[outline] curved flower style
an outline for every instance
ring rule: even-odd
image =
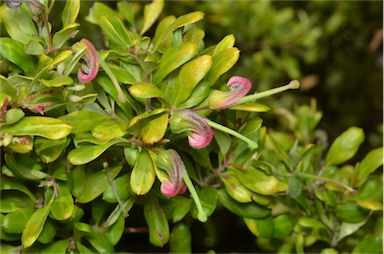
[[[214,90],[210,95],[208,99],[208,104],[211,109],[219,109],[228,107],[242,98],[250,91],[252,85],[249,79],[237,76],[232,76],[227,83],[227,87],[229,88],[229,91],[224,91]]]
[[[99,69],[99,65],[98,54],[96,49],[92,43],[88,40],[84,38],[79,42],[81,42],[86,45],[87,49],[85,55],[81,58],[86,62],[87,66],[83,65],[82,66],[78,71],[78,78],[81,82],[85,83],[89,83],[90,82],[95,78],[97,74]]]
[[[206,120],[203,116],[197,114],[190,110],[180,110],[174,112],[171,116],[169,123],[170,123],[170,128],[172,132],[177,134],[185,132],[192,132],[188,136],[188,140],[191,147],[198,149],[203,148],[209,145],[212,140],[214,133],[214,129],[211,128]]]
[[[156,159],[156,165],[161,169],[166,171],[169,177],[169,181],[164,181],[161,185],[161,191],[165,196],[169,197],[173,197],[179,194],[183,194],[186,190],[186,186],[184,182],[182,177],[182,173],[185,168],[184,164],[177,152],[172,149],[164,151],[159,154]]]

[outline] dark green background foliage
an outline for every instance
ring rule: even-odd
[[[382,253],[383,218],[382,79],[382,1],[151,1],[136,2],[50,1],[24,0],[20,7],[10,8],[2,1],[0,8],[0,68],[1,230],[1,253],[36,253],[189,252],[354,253]],[[232,76],[248,77],[253,85],[251,91],[236,103],[218,109],[217,105],[232,94],[225,85]],[[216,129],[213,139],[205,148],[195,149],[187,137],[199,127],[208,136],[206,126]],[[161,189],[164,183],[177,179],[188,187],[184,194],[179,188],[175,197],[165,196]],[[86,81],[77,75],[78,70],[87,75],[96,70],[97,76]],[[301,81],[301,88],[294,87],[293,79]],[[7,3],[16,5],[19,1],[11,0]],[[89,44],[93,44],[98,52],[93,51]]]

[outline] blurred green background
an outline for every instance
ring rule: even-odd
[[[309,104],[312,98],[316,99],[318,107],[324,114],[319,127],[327,133],[329,142],[350,126],[362,127],[366,135],[366,139],[355,160],[361,160],[370,149],[382,146],[383,123],[383,1],[272,1],[250,0],[218,1],[188,1],[167,1],[160,19],[170,15],[177,17],[192,11],[201,11],[205,13],[205,19],[197,24],[206,32],[204,41],[207,47],[216,44],[228,34],[234,34],[236,39],[235,46],[241,50],[240,60],[227,76],[237,75],[249,78],[254,86],[254,91],[262,91],[288,83],[292,79],[301,80],[301,90],[288,92],[262,100],[273,110],[260,116],[264,119],[264,125],[271,129],[289,131],[289,127],[285,119],[280,115],[281,109],[293,110],[295,104]],[[192,242],[193,252],[206,252],[211,249],[220,252],[234,251],[239,252],[262,252],[255,246],[255,238],[244,226],[242,219],[225,210],[217,210],[211,220],[204,224],[194,222],[191,228],[193,237]],[[84,20],[94,1],[82,1],[79,20],[81,25],[80,32],[73,41],[85,37],[94,42],[99,49],[102,47],[102,34],[98,27]],[[148,244],[148,234],[125,234],[122,249],[127,245],[132,246],[131,252],[160,252],[165,251]],[[55,18],[62,10],[59,6],[64,6],[64,1],[57,1],[50,17],[54,29],[60,27],[60,18]],[[142,212],[139,207],[131,211],[126,223],[133,227],[144,225],[144,221],[135,220]],[[142,8],[148,1],[134,2],[138,12],[137,17],[141,17]],[[109,6],[116,10],[116,1],[105,1]],[[153,29],[148,32],[149,37],[155,33]],[[317,250],[315,245],[313,251]]]

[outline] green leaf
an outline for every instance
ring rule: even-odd
[[[145,201],[144,206],[144,216],[149,228],[149,239],[152,244],[156,246],[162,247],[164,244],[168,242],[169,238],[169,227],[168,222],[163,211],[159,205],[156,197],[152,196]]]
[[[21,208],[17,210],[7,214],[4,217],[1,225],[1,229],[8,233],[17,234],[21,234],[28,220],[31,216],[35,210],[32,208]]]
[[[81,243],[80,241],[76,241],[76,247],[79,252],[79,253],[84,254],[93,254],[94,252],[89,249],[82,244]]]
[[[378,236],[370,235],[368,235],[360,242],[356,245],[352,252],[352,254],[367,253],[382,253],[383,243],[382,237]]]
[[[60,116],[58,119],[71,126],[72,126],[71,134],[72,133],[78,133],[90,131],[98,124],[107,119],[107,116],[101,114],[96,112],[90,111],[80,110],[82,111],[75,111],[63,116]]]
[[[112,139],[112,140],[104,144],[100,145],[83,145],[70,151],[68,154],[67,158],[69,162],[73,165],[82,165],[94,160],[99,157],[102,153],[110,147],[118,143],[124,141],[120,139]]]
[[[247,188],[257,193],[264,195],[271,195],[288,188],[283,183],[278,181],[274,176],[268,176],[262,171],[258,169],[253,168],[249,168],[245,170],[237,170],[237,177],[242,184]]]
[[[173,253],[192,253],[191,244],[191,233],[188,226],[186,224],[180,223],[179,222],[172,230],[170,237],[170,252]]]
[[[58,184],[58,196],[53,202],[53,203],[51,207],[51,213],[53,218],[61,221],[69,219],[73,215],[74,211],[74,201],[70,192],[66,186]]]
[[[89,232],[85,237],[89,242],[97,251],[99,253],[113,253],[115,252],[113,246],[108,237],[105,233],[97,232]]]
[[[338,242],[344,238],[352,234],[358,230],[360,228],[366,223],[366,220],[364,220],[364,221],[356,223],[351,223],[343,221],[341,224],[339,234],[337,239],[337,243]]]
[[[105,4],[104,4],[100,2],[96,2],[91,8],[89,14],[84,18],[89,22],[95,24],[100,25],[101,19],[102,17],[106,17],[109,18],[117,16],[116,12]]]
[[[62,24],[63,27],[67,27],[67,26],[72,24],[75,23],[76,20],[80,10],[80,0],[74,0],[70,1],[66,1],[66,3],[63,11],[61,16]]]
[[[242,204],[244,203],[239,203],[233,199],[228,195],[224,189],[222,189],[217,191],[219,201],[220,201],[223,206],[233,213],[239,216],[246,218],[257,219],[261,219],[266,217],[270,215],[271,211],[265,207],[255,203],[250,203]]]
[[[14,40],[10,38],[0,38],[0,56],[3,57],[21,68],[26,74],[33,73],[35,70],[35,64],[32,57],[24,53],[24,45],[20,42]]]
[[[194,43],[200,47],[200,45],[202,45],[205,34],[204,30],[195,27],[188,30],[183,37],[184,42],[190,42]]]
[[[362,142],[364,141],[364,131],[360,128],[354,127],[350,127],[350,128],[337,137],[331,146],[326,157],[326,166],[334,165],[338,165],[348,160],[354,156]]]
[[[172,219],[173,223],[175,223],[183,219],[185,215],[189,212],[192,203],[192,199],[186,198],[182,196],[176,196],[166,201],[166,203],[162,205],[163,210],[166,215],[167,219]]]
[[[115,192],[112,189],[112,186],[108,186],[108,187],[103,193],[103,200],[104,200],[110,203],[117,203],[117,198],[121,200],[125,200],[126,199],[130,196],[132,191],[129,183],[130,179],[130,174],[126,174],[122,176],[117,178],[113,181]],[[116,198],[115,194],[115,193],[118,195]]]
[[[41,253],[46,254],[50,254],[54,253],[58,254],[60,253],[65,254],[70,243],[70,240],[68,239],[64,239],[62,240],[56,241],[52,243],[47,247],[42,250]],[[71,2],[70,0],[69,2]]]
[[[235,36],[232,34],[226,36],[216,45],[214,50],[212,56],[214,56],[218,54],[224,50],[228,49],[233,47],[235,43]]]
[[[54,48],[59,48],[63,46],[68,40],[72,38],[77,34],[77,30],[76,30],[79,26],[79,24],[75,23],[71,23],[67,25],[63,27],[64,28],[54,34],[52,39]],[[70,2],[70,3],[74,2],[78,2],[80,0],[75,0],[73,1],[67,1],[67,5]]]
[[[167,129],[168,123],[168,114],[164,114],[152,120],[145,124],[143,128],[141,129],[141,133],[142,139],[145,144],[152,145],[160,141],[164,136]]]
[[[121,215],[117,218],[119,219],[110,227],[108,229],[105,233],[112,245],[116,245],[118,243],[122,236],[124,232],[125,227],[125,219],[123,215]]]
[[[124,92],[126,91],[121,90],[121,88],[117,89],[113,82],[112,83],[111,79],[106,76],[102,75],[98,75],[96,79],[96,81],[105,92],[112,96],[115,101],[115,102],[123,111],[129,118],[133,117],[132,110],[132,109],[138,112],[140,111],[140,107],[139,107],[137,102],[128,94],[128,91]],[[122,92],[124,98],[124,102],[120,101],[120,92]],[[116,77],[115,77],[117,84],[118,84]],[[113,74],[111,70],[112,76]]]
[[[162,56],[160,64],[156,72],[153,80],[155,84],[159,84],[167,75],[185,63],[195,56],[198,52],[197,45],[192,43],[186,43],[176,47],[168,49]]]
[[[150,28],[159,16],[163,10],[164,2],[163,0],[154,0],[152,3],[145,5],[144,10],[144,19],[143,24],[144,22],[142,29],[140,33],[142,35]]]
[[[70,134],[72,127],[66,124],[61,120],[49,117],[33,116],[26,116],[16,123],[12,125],[2,126],[0,132],[1,134],[6,133],[10,133],[17,136],[31,135],[32,136],[41,136],[50,139],[60,139],[65,137]]]
[[[150,156],[148,151],[145,149],[140,152],[140,153],[131,174],[130,182],[132,190],[135,194],[140,195],[144,195],[148,193],[154,183],[156,175],[155,171],[155,167],[151,157]]]
[[[164,52],[164,50],[173,46],[172,44],[173,40],[173,34],[168,32],[171,25],[176,19],[176,17],[172,15],[168,16],[160,21],[156,28],[155,34],[152,40],[152,43],[155,44],[155,42],[159,41],[160,36],[162,40],[159,44],[157,49],[161,52]]]
[[[178,105],[186,100],[191,94],[194,89],[197,85],[205,76],[208,72],[212,65],[212,57],[208,55],[202,55],[187,63],[183,65],[178,75],[173,91],[173,95],[171,99],[173,105]]]
[[[108,64],[112,72],[115,76],[118,81],[125,84],[135,84],[138,82],[130,71],[126,68],[121,67],[117,65],[109,64]]]
[[[2,194],[0,201],[0,212],[3,213],[8,213],[13,212],[21,208],[34,208],[35,202],[28,197],[24,194],[20,192],[4,191],[2,191],[1,196]]]
[[[42,44],[41,39],[34,39],[29,41],[28,41],[26,45],[25,44],[24,52],[29,55],[39,55],[44,54],[44,52],[45,50],[43,45]]]
[[[2,175],[0,183],[0,190],[17,190],[22,192],[28,196],[34,203],[36,200],[35,196],[33,195],[31,191],[20,182]]]
[[[121,164],[119,166],[97,171],[86,176],[83,189],[81,193],[78,196],[76,200],[77,203],[87,203],[93,200],[101,194],[108,188],[109,184],[108,178],[106,174],[105,170],[109,170],[108,174],[109,174],[111,179],[114,179],[118,174],[122,168]]]
[[[383,165],[383,149],[382,147],[373,150],[369,152],[361,162],[359,166],[358,167],[358,172],[356,182],[357,182],[356,186],[359,186],[363,184],[369,175],[375,171],[378,168]]]
[[[274,234],[274,225],[272,217],[267,217],[263,219],[254,220],[256,219],[254,219],[244,218],[244,221],[250,231],[256,236],[262,238],[271,238]]]
[[[198,105],[199,104],[205,100],[208,96],[210,92],[210,86],[209,82],[205,81],[203,81],[198,84],[187,99],[187,100],[177,106],[181,109],[184,108],[191,108]]]
[[[144,83],[140,83],[133,85],[128,89],[132,96],[133,96],[140,99],[155,98],[161,98],[166,99],[165,95],[162,90],[161,90],[155,85],[151,83],[147,83],[143,82]]]
[[[203,210],[207,217],[209,217],[214,211],[216,207],[217,201],[217,193],[216,189],[212,186],[207,186],[207,187],[200,189],[202,190],[198,193],[199,197]],[[192,206],[191,215],[192,213],[193,217],[197,218],[198,212],[195,202]]]
[[[170,34],[175,30],[179,28],[196,22],[200,20],[204,17],[204,13],[199,11],[195,11],[181,16],[175,20],[170,24],[168,24],[168,27],[159,36],[154,38],[153,42],[154,46],[154,50],[158,50],[157,49]],[[172,17],[169,21],[173,20],[173,18]]]
[[[50,163],[58,159],[61,154],[66,146],[67,140],[66,136],[65,138],[55,140],[51,140],[43,138],[36,138],[34,144],[34,149],[40,158],[44,163]]]
[[[35,24],[32,19],[32,16],[27,7],[23,5],[19,8],[15,10],[7,7],[5,3],[0,6],[0,23],[3,23],[7,32],[11,38],[22,43],[25,43],[32,39],[36,36],[38,36],[37,30]]]
[[[368,211],[353,203],[341,203],[336,206],[335,212],[336,216],[337,217],[341,220],[346,222],[357,223],[362,221],[366,219],[369,214]]]
[[[288,184],[289,195],[293,198],[296,198],[300,196],[302,189],[302,184],[301,180],[298,176],[297,174],[293,173],[289,179]]]
[[[72,79],[68,76],[60,76],[50,80],[45,80],[43,79],[41,80],[43,84],[47,87],[61,87],[65,85],[70,85],[74,83]]]
[[[9,84],[7,80],[4,76],[0,75],[0,84],[1,82],[0,91],[0,105],[3,105],[5,97],[7,96],[11,98],[8,99],[10,100],[16,96],[17,90],[17,89]]]
[[[126,134],[125,127],[125,125],[120,121],[116,119],[110,118],[109,118],[98,124],[93,128],[91,132],[93,136],[97,139],[102,140],[110,140],[114,138],[120,137]]]
[[[9,110],[8,110],[5,117],[5,123],[9,125],[15,123],[20,120],[25,116],[25,113],[19,108],[13,108]]]
[[[111,41],[124,48],[128,48],[135,44],[134,40],[137,36],[128,30],[119,18],[115,16],[111,17],[101,17],[101,21],[100,25],[106,37]]]
[[[53,240],[57,232],[55,224],[49,219],[47,219],[43,227],[42,231],[39,236],[37,240],[38,241],[41,243],[46,244],[51,243]]]
[[[118,2],[117,5],[118,9],[120,12],[129,23],[133,26],[135,26],[134,11],[133,5],[132,3],[124,2]]]
[[[10,153],[6,153],[5,156],[5,160],[6,164],[13,174],[23,179],[32,180],[40,180],[50,176],[45,173],[34,169],[31,169],[31,166],[27,167],[19,163],[15,160],[14,154]]]
[[[297,217],[293,215],[285,214],[273,218],[274,230],[273,237],[275,238],[279,238],[279,239],[283,238],[287,236],[293,231],[297,221]]]
[[[213,63],[211,68],[207,75],[207,79],[211,84],[212,86],[218,79],[218,78],[232,68],[237,61],[239,57],[240,53],[239,49],[233,47],[221,51],[217,53],[217,54],[213,56]]]
[[[35,75],[32,81],[31,86],[34,86],[39,79],[45,74],[49,73],[54,67],[68,58],[72,56],[72,51],[70,50],[66,50],[61,52],[53,59],[49,59],[42,69]]]
[[[252,202],[252,197],[254,193],[252,193],[249,189],[245,188],[235,176],[235,172],[231,170],[230,172],[229,170],[225,172],[228,175],[223,176],[220,178],[223,182],[226,190],[229,195],[230,196],[235,200],[241,203],[247,203]]]
[[[270,110],[271,109],[267,106],[263,104],[255,103],[245,103],[243,104],[242,104],[230,107],[229,109],[234,110],[244,111],[251,112],[266,112]]]
[[[32,246],[32,244],[36,241],[43,229],[43,227],[48,216],[50,212],[51,206],[53,202],[54,198],[54,196],[52,196],[52,197],[48,203],[42,208],[35,211],[31,216],[26,224],[24,229],[22,233],[21,240],[22,243],[25,248]]]
[[[220,131],[216,131],[214,137],[220,149],[221,154],[224,156],[227,154],[231,146],[232,140],[229,134]]]

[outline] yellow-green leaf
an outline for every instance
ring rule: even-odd
[[[183,65],[180,71],[173,90],[173,95],[172,97],[173,105],[177,105],[183,102],[190,96],[192,92],[199,82],[203,79],[210,69],[212,65],[212,57],[208,55],[203,55]]]
[[[54,198],[54,196],[52,196],[51,200],[42,208],[35,211],[29,219],[25,226],[25,227],[22,233],[21,240],[22,243],[25,248],[29,247],[36,241],[40,234],[43,228],[45,222],[50,212],[51,206],[53,202]]]
[[[164,2],[163,0],[154,0],[152,3],[145,5],[144,10],[144,23],[142,29],[140,33],[142,35],[150,28],[159,16],[163,10]]]
[[[218,78],[232,68],[239,58],[240,53],[239,49],[233,47],[221,51],[217,53],[217,54],[213,56],[213,63],[211,68],[207,75],[207,79],[211,84],[212,86],[218,79]]]
[[[152,120],[145,124],[141,131],[142,138],[144,143],[147,144],[152,145],[155,143],[159,142],[164,136],[167,129],[168,123],[168,114],[164,114]]]
[[[156,173],[155,172],[154,164],[147,150],[143,149],[140,153],[136,162],[136,164],[132,171],[130,181],[131,187],[133,192],[138,195],[144,195],[149,192],[155,180]]]
[[[350,128],[337,137],[331,146],[326,157],[326,166],[334,165],[338,165],[348,160],[354,156],[362,142],[364,141],[364,131],[360,128],[354,127],[350,127]]]
[[[158,84],[170,73],[188,61],[192,58],[198,53],[198,49],[196,44],[192,43],[186,43],[179,46],[169,49],[165,52],[161,58],[161,62],[155,74],[154,79],[154,84]]]
[[[113,145],[118,143],[122,141],[123,140],[118,139],[114,139],[102,145],[83,145],[70,151],[68,154],[67,158],[69,162],[73,165],[82,165],[87,163],[95,159],[100,156],[103,152]]]
[[[25,135],[38,136],[44,137],[50,139],[60,139],[65,137],[71,133],[72,127],[66,124],[62,121],[58,119],[49,117],[35,116],[28,116],[30,117],[25,117],[16,123],[11,125],[3,126],[0,131],[1,134],[6,133],[10,133],[14,135],[21,136]]]

